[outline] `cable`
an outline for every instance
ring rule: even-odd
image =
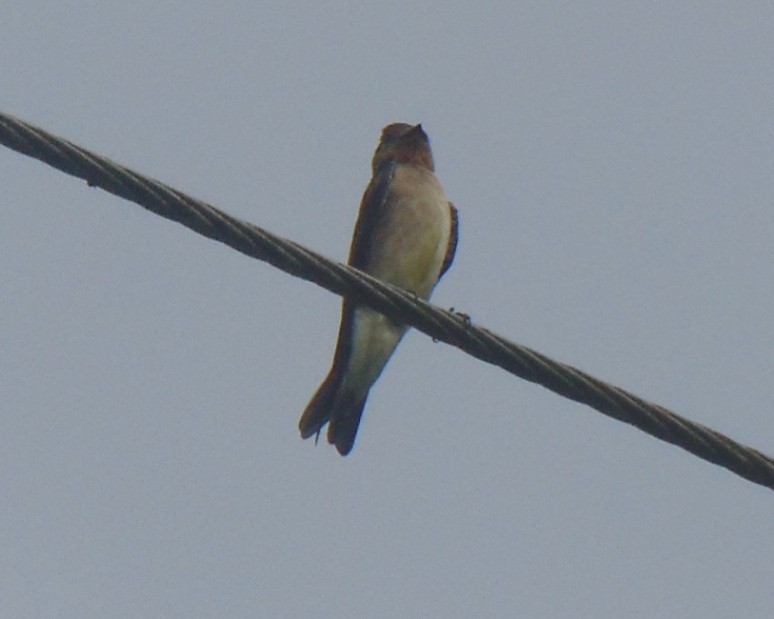
[[[247,255],[269,263],[290,274],[312,282],[330,291],[370,306],[398,322],[409,324],[433,338],[450,344],[485,362],[496,365],[521,378],[541,385],[562,396],[587,405],[608,416],[634,426],[655,437],[678,446],[703,459],[723,467],[750,481],[774,489],[774,459],[700,424],[689,421],[662,407],[648,402],[572,367],[555,361],[531,349],[521,346],[472,323],[466,315],[444,310],[423,301],[405,291],[381,282],[355,269],[329,260],[293,242],[229,215],[157,181],[145,177],[20,120],[0,113],[0,143],[23,154],[39,159],[60,170],[137,204],[161,216],[178,222],[204,236],[225,244]]]

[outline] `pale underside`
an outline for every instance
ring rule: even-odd
[[[419,298],[428,299],[439,277],[448,246],[451,229],[450,207],[441,187],[431,171],[410,166],[400,165],[396,168],[389,197],[371,238],[371,252],[365,270],[379,279],[414,292]],[[339,396],[356,401],[364,395],[379,376],[406,329],[369,308],[359,307],[355,309],[350,353]]]

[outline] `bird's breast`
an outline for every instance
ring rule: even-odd
[[[375,231],[373,252],[367,271],[385,281],[412,291],[422,298],[428,298],[439,276],[448,244],[451,230],[451,217],[450,208],[442,188],[431,170],[409,165],[399,165],[396,170]]]

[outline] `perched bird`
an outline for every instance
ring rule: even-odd
[[[384,128],[372,160],[372,178],[363,195],[347,263],[377,278],[410,291],[427,300],[436,284],[451,265],[457,245],[457,211],[447,199],[434,173],[434,163],[427,135],[419,124],[393,123]],[[341,455],[347,455],[352,449],[364,406],[370,389],[378,378],[407,328],[365,306],[358,305],[344,298],[339,334],[331,369],[302,414],[299,424],[302,439],[317,435],[328,422],[328,442],[335,445]]]

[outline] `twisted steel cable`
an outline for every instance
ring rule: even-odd
[[[286,272],[314,283],[330,291],[370,306],[396,321],[408,324],[437,340],[450,344],[485,362],[498,366],[519,377],[541,385],[562,396],[587,405],[608,416],[634,426],[655,437],[678,446],[703,459],[723,467],[750,481],[774,489],[774,459],[707,427],[690,421],[662,407],[646,401],[624,390],[595,378],[574,367],[557,362],[535,351],[512,342],[482,327],[474,325],[466,315],[444,310],[421,300],[406,291],[384,283],[356,269],[329,260],[294,242],[277,236],[252,224],[240,220],[153,179],[148,178],[13,117],[0,113],[0,143],[23,154],[39,159],[60,170],[137,204],[161,216],[178,222],[204,236],[225,244],[247,255],[269,263]]]

